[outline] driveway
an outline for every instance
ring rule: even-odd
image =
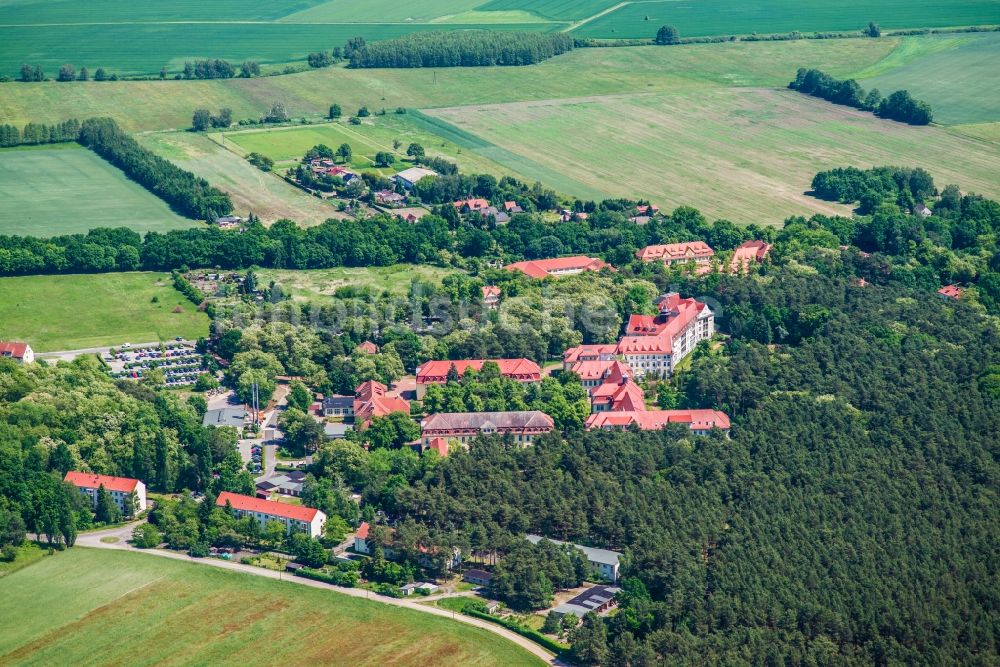
[[[78,535],[76,546],[93,548],[131,551],[235,571],[247,574],[285,581],[295,584],[330,590],[342,594],[371,600],[424,613],[451,618],[456,621],[475,626],[501,636],[517,644],[548,664],[560,664],[555,656],[537,644],[501,626],[476,618],[432,606],[427,606],[405,599],[392,598],[379,595],[365,589],[340,587],[276,571],[213,558],[193,558],[183,553],[158,549],[146,550],[135,549],[126,541],[138,522],[104,531],[97,531]],[[120,541],[113,543],[101,542],[102,538],[118,537]]]

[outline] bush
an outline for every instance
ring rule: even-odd
[[[145,523],[138,526],[133,530],[132,537],[132,543],[136,548],[145,549],[158,547],[162,540],[162,536],[155,526]]]
[[[477,618],[495,623],[504,627],[522,636],[531,640],[558,655],[565,651],[567,647],[557,642],[535,630],[524,626],[512,620],[497,617],[466,607],[463,611],[464,614]]]
[[[305,567],[302,567],[295,571],[295,575],[314,580],[334,585],[353,588],[358,586],[360,582],[360,578],[356,570],[340,570],[332,572]]]

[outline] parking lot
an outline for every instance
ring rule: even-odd
[[[111,377],[120,378],[142,379],[145,373],[153,369],[159,369],[164,372],[166,387],[179,387],[193,384],[204,370],[202,356],[189,344],[178,341],[169,343],[136,347],[126,344],[110,351],[103,357],[111,369]]]

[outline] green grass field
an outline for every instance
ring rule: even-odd
[[[258,663],[263,655],[294,664],[410,665],[414,664],[498,666],[542,664],[513,643],[490,632],[431,615],[341,595],[334,592],[135,553],[77,548],[51,556],[3,579],[0,616],[8,621],[0,625],[0,665],[104,664],[243,665]]]
[[[899,50],[904,56],[893,62],[897,66],[886,69],[877,67],[870,73],[861,71],[860,82],[867,90],[874,87],[886,94],[897,89],[907,89],[915,96],[929,103],[933,109],[935,122],[951,125],[1000,120],[1000,32],[970,35],[906,38]],[[917,55],[909,55],[918,45],[925,51]]]
[[[384,267],[319,269],[315,270],[294,270],[260,269],[258,274],[263,285],[275,280],[295,298],[305,300],[318,300],[333,295],[338,288],[350,285],[355,287],[370,288],[379,292],[387,291],[393,294],[401,296],[408,294],[412,280],[417,279],[428,283],[440,284],[442,279],[456,271],[425,265],[395,265]]]
[[[662,24],[676,25],[682,36],[736,35],[762,33],[849,31],[859,30],[873,20],[886,29],[980,25],[1000,23],[1000,2],[996,0],[940,0],[936,2],[912,2],[908,0],[885,0],[876,4],[863,0],[810,0],[803,2],[792,0],[763,0],[751,3],[740,0],[696,0],[692,2],[679,2],[675,0],[628,2],[614,11],[583,24],[573,31],[574,35],[601,38],[652,38]]]
[[[137,272],[82,275],[61,275],[0,278],[0,339],[28,341],[36,352],[56,351],[168,340],[178,336],[193,339],[207,335],[209,318],[173,288],[168,274]],[[172,312],[179,307],[182,313]]]
[[[74,143],[0,150],[0,234],[19,234],[45,237],[86,231],[95,227],[129,227],[141,232],[152,230],[162,231],[193,226],[195,222],[177,215],[161,200],[126,177],[122,171],[111,165],[92,152]]]
[[[177,165],[192,172],[229,193],[233,202],[235,211],[244,216],[253,211],[266,225],[283,218],[291,219],[308,226],[339,215],[333,205],[312,196],[286,182],[275,173],[263,173],[240,156],[202,134],[180,131],[143,134],[136,136],[141,144]]]
[[[937,127],[914,127],[881,120],[867,114],[785,90],[745,88],[715,89],[669,94],[458,107],[427,112],[512,153],[561,173],[576,185],[564,182],[561,187],[570,194],[644,197],[668,208],[683,204],[694,206],[709,216],[729,219],[738,223],[780,224],[786,216],[813,212],[846,213],[848,209],[806,196],[814,172],[836,166],[908,165],[926,167],[940,183],[959,183],[964,190],[1000,197],[1000,153],[995,146]],[[587,128],[587,142],[567,142],[581,128]],[[522,172],[528,168],[524,162],[509,165]]]

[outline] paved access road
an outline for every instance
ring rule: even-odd
[[[452,612],[438,607],[421,605],[413,601],[382,596],[364,589],[340,587],[267,569],[214,558],[193,558],[183,553],[158,549],[148,550],[133,549],[128,542],[133,529],[142,522],[136,522],[106,530],[80,534],[75,542],[77,546],[106,549],[125,550],[227,569],[252,575],[281,580],[296,584],[331,590],[341,594],[357,597],[444,617],[449,617],[456,621],[479,627],[504,637],[522,647],[546,663],[554,665],[562,664],[554,655],[535,643],[503,627],[484,620]],[[117,543],[107,543],[100,540],[111,537],[119,538]]]

